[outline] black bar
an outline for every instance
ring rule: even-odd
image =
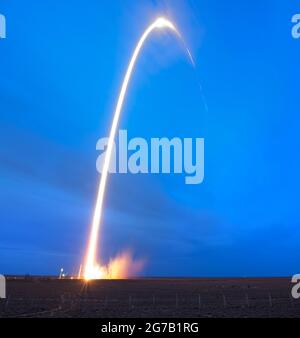
[[[300,328],[300,319],[215,319],[211,318],[203,319],[195,318],[197,319],[175,319],[171,318],[165,319],[160,318],[142,319],[86,319],[82,318],[76,319],[71,318],[59,319],[11,319],[0,319],[0,327],[2,332],[6,332],[5,336],[12,336],[17,335],[21,337],[27,336],[31,337],[55,336],[61,337],[65,335],[68,337],[75,336],[92,337],[127,336],[129,337],[146,335],[150,336],[175,335],[194,337],[202,336],[205,337],[210,337],[221,332],[223,337],[227,334],[234,335],[241,337],[246,334],[256,336],[264,333],[269,336],[272,331],[285,334],[289,330]]]

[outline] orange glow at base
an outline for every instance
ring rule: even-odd
[[[89,270],[85,271],[84,279],[88,281],[88,280],[99,279],[123,279],[134,276],[141,270],[144,264],[144,260],[134,260],[130,251],[126,251],[121,254],[117,255],[115,258],[110,260],[106,266],[95,265]]]

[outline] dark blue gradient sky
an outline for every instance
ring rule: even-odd
[[[205,182],[199,186],[186,186],[181,175],[119,175],[110,177],[102,227],[101,256],[104,261],[122,249],[131,248],[137,256],[148,260],[143,275],[211,276],[290,275],[299,272],[300,249],[299,172],[299,134],[300,116],[299,91],[300,41],[291,38],[291,17],[300,11],[300,1],[207,0],[137,1],[122,0],[56,1],[0,1],[0,10],[7,18],[7,39],[0,42],[0,273],[54,274],[63,266],[70,273],[75,273],[83,257],[98,181],[95,165],[98,154],[95,148],[97,138],[107,136],[119,87],[131,53],[140,35],[149,23],[160,14],[168,15],[179,27],[194,55],[198,67],[192,68],[177,40],[169,33],[153,34],[143,51],[131,84],[120,126],[132,137],[205,137]],[[198,90],[200,81],[204,91]],[[208,106],[206,111],[203,96]]]

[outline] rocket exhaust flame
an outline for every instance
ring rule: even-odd
[[[102,171],[94,212],[84,268],[84,278],[88,280],[90,279],[113,278],[125,278],[131,267],[134,270],[141,267],[141,262],[134,263],[129,253],[125,253],[109,263],[107,267],[99,265],[97,262],[97,245],[101,219],[102,215],[103,203],[105,192],[108,174],[113,148],[114,140],[127,89],[135,64],[146,39],[154,30],[167,28],[176,33],[184,45],[192,64],[194,64],[190,51],[186,47],[179,33],[173,23],[162,17],[160,17],[153,22],[145,31],[138,42],[130,61],[124,78],[118,99],[113,119],[108,141],[107,148]]]

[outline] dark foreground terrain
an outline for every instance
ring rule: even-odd
[[[0,317],[300,317],[300,300],[291,299],[291,279],[280,278],[260,279],[147,279],[125,280],[100,280],[87,283],[77,280],[61,280],[50,278],[26,277],[28,278],[8,278],[7,283],[7,300],[0,299]]]

